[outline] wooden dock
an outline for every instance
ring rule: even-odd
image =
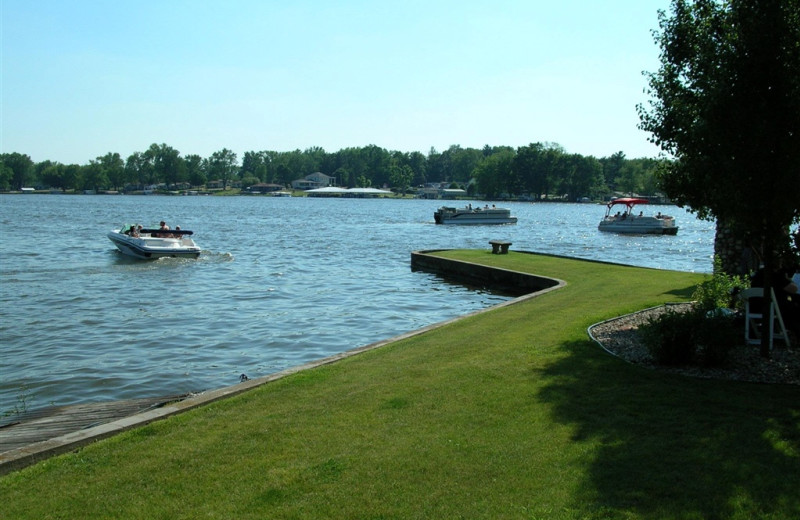
[[[64,435],[107,423],[183,400],[187,396],[169,396],[165,397],[144,398],[120,401],[114,401],[45,408],[40,410],[27,411],[20,414],[4,417],[0,423],[0,454]]]

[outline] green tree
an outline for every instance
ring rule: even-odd
[[[245,189],[257,184],[260,182],[260,178],[250,174],[248,174],[241,178],[241,188]]]
[[[543,145],[540,143],[532,143],[526,146],[519,147],[516,152],[513,163],[515,175],[515,180],[518,184],[517,189],[521,192],[532,194],[538,200],[542,192],[542,187],[540,182],[538,166],[543,150]],[[484,149],[483,153],[487,157],[492,155],[491,151],[487,145]]]
[[[337,167],[334,171],[337,177],[341,175],[341,177],[338,181],[341,186],[351,188],[356,186],[358,178],[362,176],[367,177],[368,167],[360,148],[346,148],[336,152],[333,164]],[[346,176],[341,174],[346,172]]]
[[[389,153],[386,149],[373,145],[369,145],[361,149],[360,153],[367,168],[363,175],[370,181],[370,185],[379,187],[390,184],[390,175],[391,157]]]
[[[626,161],[624,152],[620,151],[610,156],[600,159],[604,179],[607,187],[613,192],[617,190],[616,182]]]
[[[574,202],[585,196],[596,197],[603,184],[602,179],[602,169],[600,163],[596,158],[589,156],[583,156],[579,154],[564,155],[563,161],[564,167],[564,174],[560,181],[561,192],[566,194],[568,200]]]
[[[470,148],[463,148],[459,145],[451,145],[448,149],[441,154],[441,160],[447,181],[461,185],[467,184],[471,179],[478,164],[485,158],[481,150]]]
[[[355,183],[352,179],[352,175],[350,171],[343,167],[339,167],[334,171],[333,176],[336,180],[335,181],[335,185],[349,188],[354,187]]]
[[[540,181],[539,185],[541,192],[546,198],[548,194],[552,192],[553,186],[558,184],[565,175],[566,164],[565,161],[566,154],[563,147],[555,143],[545,143],[543,153],[537,166],[537,174]]]
[[[303,170],[306,174],[316,172],[322,172],[328,174],[331,170],[326,170],[323,166],[327,155],[322,147],[315,146],[307,148],[303,153],[304,163]]]
[[[42,179],[42,175],[45,169],[55,164],[52,160],[45,160],[34,164],[32,177],[34,182],[39,183],[39,185],[46,184]]]
[[[421,152],[414,152],[408,153],[394,150],[391,154],[390,159],[392,166],[410,166],[412,173],[412,178],[408,186],[424,185],[425,181],[425,175],[427,159]]]
[[[626,161],[619,170],[618,175],[615,180],[617,190],[629,196],[641,193],[643,185],[643,172],[634,161]]]
[[[276,177],[281,184],[286,185],[290,184],[295,178],[294,173],[286,164],[282,162],[278,162],[276,166]]]
[[[394,164],[390,168],[390,177],[391,185],[396,188],[399,194],[405,194],[413,179],[414,173],[410,166]]]
[[[548,194],[552,188],[565,174],[566,165],[562,163],[565,152],[560,145],[553,143],[533,143],[527,146],[518,148],[514,162],[514,168],[516,181],[519,185],[518,189],[530,193],[537,200]]]
[[[446,162],[443,158],[443,155],[437,151],[434,147],[431,147],[427,156],[427,174],[428,182],[440,182],[447,181],[447,169]]]
[[[370,179],[363,175],[361,175],[356,179],[356,183],[357,187],[362,188],[366,188],[371,187],[371,183]]]
[[[478,166],[475,171],[476,187],[477,191],[490,199],[497,198],[499,195],[508,190],[508,185],[512,175],[514,153],[511,149],[503,152],[495,153],[485,158]]]
[[[63,183],[64,189],[78,189],[81,177],[81,173],[82,167],[77,164],[71,164],[65,166],[63,172]]]
[[[180,159],[180,154],[177,150],[163,143],[160,145],[152,144],[145,154],[148,160],[152,163],[153,179],[157,182],[163,182],[168,185],[172,185],[185,180],[185,172],[182,161]]]
[[[50,163],[40,172],[40,179],[42,183],[51,188],[64,190],[66,188],[64,176],[65,166],[59,163]]]
[[[655,39],[661,48],[661,68],[647,75],[651,99],[648,107],[639,105],[640,128],[652,134],[651,140],[676,159],[661,178],[664,191],[681,206],[688,206],[701,218],[714,218],[736,230],[750,241],[760,255],[767,275],[765,285],[771,287],[771,275],[785,240],[785,229],[799,218],[797,196],[800,191],[800,0],[730,0],[725,2],[673,0],[671,16],[661,11]],[[766,335],[761,354],[768,355]]]
[[[101,163],[96,160],[91,160],[89,164],[81,167],[81,178],[80,185],[83,190],[90,190],[99,191],[110,186],[110,182]]]
[[[246,151],[243,156],[239,175],[241,178],[250,177],[255,177],[262,181],[266,179],[262,176],[266,172],[265,163],[266,158],[264,152]]]
[[[282,153],[281,158],[287,166],[289,170],[293,172],[292,179],[306,176],[317,171],[315,167],[307,163],[306,158],[302,151],[298,149],[291,151]]]
[[[467,184],[472,176],[477,166],[483,159],[483,155],[481,151],[473,148],[464,148],[454,145],[449,148],[447,152],[450,156],[449,162],[451,166],[452,176],[451,180],[463,184]]]
[[[414,176],[411,183],[416,186],[419,185],[424,185],[427,181],[427,160],[424,154],[418,151],[407,154],[407,165],[411,168],[414,173]]]
[[[223,182],[223,189],[227,189],[229,183],[235,177],[238,170],[237,161],[237,155],[232,151],[225,148],[212,154],[208,161],[208,174],[210,178],[214,180],[218,179]]]
[[[117,190],[125,184],[127,175],[126,177],[125,163],[118,153],[112,153],[110,152],[104,156],[96,158],[100,164],[112,187]]]
[[[196,154],[190,154],[183,158],[184,164],[184,170],[185,170],[188,182],[193,186],[202,186],[206,184],[207,180],[205,169],[205,164],[203,158]]]
[[[34,163],[28,155],[13,152],[13,153],[0,154],[0,160],[6,168],[10,169],[12,173],[10,183],[12,189],[20,190],[25,185],[32,180],[34,171]]]
[[[643,181],[643,193],[647,195],[652,196],[659,194],[663,195],[660,185],[659,178],[659,169],[667,166],[669,162],[663,159],[659,160],[653,159],[642,159],[645,171]]]
[[[144,162],[144,170],[147,174],[147,183],[151,185],[155,185],[163,182],[164,180],[160,172],[156,167],[156,160],[159,152],[159,148],[157,144],[153,143],[142,155]]]
[[[4,162],[0,158],[0,190],[6,190],[10,189],[13,178],[13,171],[10,167],[6,166]]]
[[[147,184],[153,184],[153,164],[151,158],[140,152],[135,152],[126,159],[125,168],[126,172],[127,181],[140,186]]]
[[[648,158],[641,158],[637,159],[625,160],[619,171],[619,175],[617,178],[617,186],[619,190],[630,195],[637,194],[649,195],[650,196],[655,195],[659,188],[656,177],[656,173],[659,164],[659,160]]]

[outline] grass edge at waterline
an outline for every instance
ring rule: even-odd
[[[513,252],[503,255],[472,251],[444,251],[436,254],[566,280],[566,286],[541,296],[473,316],[330,365],[292,375],[249,392],[129,432],[0,478],[0,516],[7,518],[104,517],[135,518],[321,518],[783,518],[800,515],[800,392],[797,388],[701,380],[666,375],[631,366],[607,354],[587,337],[586,327],[598,321],[668,301],[686,301],[703,275],[622,266]]]

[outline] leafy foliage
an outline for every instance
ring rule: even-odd
[[[742,305],[737,296],[741,290],[749,287],[749,281],[740,276],[729,275],[723,271],[721,259],[715,256],[713,272],[711,278],[699,284],[693,294],[693,300],[697,301],[696,305],[700,312],[709,312],[717,310],[716,309],[727,308],[733,309],[738,308]]]
[[[725,365],[733,348],[741,344],[740,328],[733,317],[716,314],[712,315],[704,315],[701,319],[697,328],[694,332],[694,337],[696,346],[695,359],[700,366],[707,367],[715,367]]]
[[[658,364],[673,366],[686,365],[694,358],[696,350],[693,334],[693,329],[697,322],[697,315],[693,313],[682,313],[669,310],[659,316],[649,319],[647,324],[639,328],[640,334],[650,353]]]
[[[648,74],[651,100],[649,109],[639,105],[640,127],[652,134],[651,141],[676,158],[661,178],[666,193],[680,204],[688,206],[702,218],[716,218],[736,228],[757,246],[769,268],[773,252],[781,241],[782,230],[800,218],[796,198],[800,186],[800,0],[739,1],[729,2],[673,0],[671,17],[660,12],[660,30],[654,37],[662,50],[660,71]]]
[[[661,67],[657,72],[647,74],[651,99],[649,108],[639,105],[640,128],[652,134],[651,141],[676,159],[663,173],[661,182],[666,194],[682,206],[688,206],[702,218],[715,219],[737,231],[759,255],[766,271],[765,286],[771,287],[770,277],[777,264],[786,228],[800,220],[796,196],[800,191],[800,16],[800,0],[737,0],[722,2],[711,0],[673,0],[671,14],[659,13],[660,31],[653,33],[661,49]],[[762,354],[768,356],[767,339],[762,342]]]
[[[730,351],[740,342],[740,336],[733,317],[714,314],[710,315],[697,308],[687,312],[680,312],[669,310],[659,316],[651,318],[644,326],[640,327],[640,336],[658,365],[677,366],[694,364],[706,367],[722,366],[728,361]]]
[[[210,181],[220,181],[224,185],[249,186],[260,182],[284,185],[312,173],[321,172],[334,178],[336,185],[347,187],[393,187],[400,194],[409,188],[434,183],[465,189],[469,194],[497,198],[525,195],[535,199],[548,198],[573,201],[586,197],[597,199],[610,194],[618,188],[644,195],[659,195],[656,177],[660,162],[653,159],[626,159],[622,152],[603,158],[568,153],[556,143],[536,143],[516,148],[505,146],[486,147],[481,150],[454,145],[441,152],[431,148],[430,153],[391,151],[374,145],[346,148],[330,154],[319,147],[287,152],[267,151],[246,151],[239,164],[235,153],[228,149],[222,149],[205,158],[195,154],[181,156],[179,151],[166,144],[153,144],[143,152],[134,152],[124,160],[115,152],[91,160],[87,165],[66,165],[48,160],[34,164],[29,157],[18,154],[0,154],[0,189],[19,189],[23,184],[57,189],[119,189],[138,190],[147,185],[175,185],[204,186]]]

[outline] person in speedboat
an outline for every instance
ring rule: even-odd
[[[172,234],[167,232],[170,231],[170,227],[166,224],[166,222],[162,220],[159,225],[159,231],[162,231],[163,233],[154,234],[150,235],[155,237],[155,236],[163,238],[168,238],[172,236]]]
[[[126,235],[128,235],[135,238],[139,237],[139,229],[141,229],[141,225],[131,225],[128,229],[123,232]]]

